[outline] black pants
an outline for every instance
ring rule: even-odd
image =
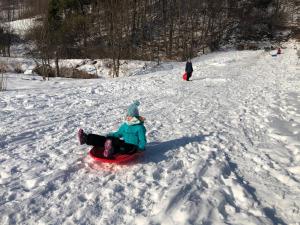
[[[189,72],[188,74],[187,72],[187,81],[189,81],[190,77],[191,79],[192,73],[193,72]]]
[[[89,145],[100,147],[104,147],[104,145],[107,139],[113,140],[112,141],[112,143],[114,150],[115,153],[131,153],[136,152],[138,148],[137,147],[136,145],[126,143],[122,140],[118,138],[112,137],[107,137],[94,134],[88,134],[86,144]]]

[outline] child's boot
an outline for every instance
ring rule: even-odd
[[[113,144],[112,145],[112,140],[108,139],[105,141],[104,147],[104,151],[103,153],[104,157],[108,158],[112,158],[112,157],[114,153]]]
[[[80,128],[78,132],[78,137],[80,145],[82,145],[86,143],[87,139],[87,134],[84,133],[83,129]]]

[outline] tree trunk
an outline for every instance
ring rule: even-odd
[[[56,52],[55,62],[56,72],[56,76],[59,77],[60,75],[59,62],[59,58],[57,53]]]

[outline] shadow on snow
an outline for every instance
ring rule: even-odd
[[[200,143],[205,140],[206,137],[211,136],[211,134],[207,135],[205,135],[189,137],[183,137],[176,139],[163,142],[152,142],[147,144],[147,149],[143,158],[140,163],[147,163],[152,162],[157,163],[162,161],[167,160],[168,156],[166,155],[167,153],[175,150],[179,150],[180,147],[183,147],[190,143],[195,142]]]

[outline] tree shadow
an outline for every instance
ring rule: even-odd
[[[196,136],[190,137],[182,137],[178,139],[166,141],[167,142],[152,142],[148,144],[147,143],[147,148],[145,153],[142,159],[141,158],[141,163],[145,164],[151,162],[157,163],[166,160],[168,157],[165,155],[169,152],[177,150],[181,147],[183,147],[188,144],[194,142],[200,143],[205,140],[205,138],[212,135],[214,133],[210,133],[209,135]]]

